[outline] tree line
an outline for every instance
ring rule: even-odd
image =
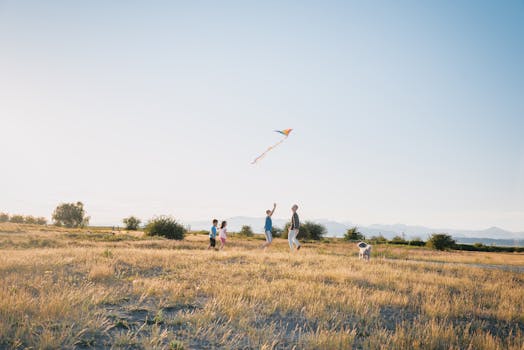
[[[498,252],[524,252],[524,247],[506,247],[488,246],[478,243],[472,245],[464,244],[458,244],[450,235],[443,233],[433,233],[426,242],[419,238],[408,240],[398,235],[389,240],[381,235],[367,238],[355,226],[347,230],[343,237],[344,240],[352,242],[365,241],[372,244],[386,244],[416,246],[424,246],[432,249],[441,250],[453,249],[458,250]],[[53,224],[60,227],[75,228],[88,226],[90,219],[86,214],[83,203],[79,201],[75,203],[61,203],[55,209],[52,215]],[[170,239],[183,239],[188,229],[171,216],[158,216],[150,219],[144,227],[144,232],[151,236],[160,236]],[[318,241],[326,236],[327,230],[324,225],[310,221],[306,221],[300,226],[299,237],[304,240]],[[46,218],[20,215],[10,215],[6,213],[0,213],[0,223],[5,222],[44,225],[48,224]],[[140,229],[141,220],[133,215],[122,220],[126,230],[136,230]],[[284,228],[272,227],[272,233],[274,237],[287,238],[290,222]],[[254,235],[253,229],[245,224],[237,234],[241,236],[250,237]]]
[[[36,217],[29,215],[25,215],[15,214],[11,215],[7,213],[0,212],[0,223],[5,223],[5,222],[30,224],[39,225],[46,225],[48,220],[44,217]]]

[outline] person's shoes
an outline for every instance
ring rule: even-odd
[[[300,244],[297,248],[297,251],[300,250],[301,246]]]

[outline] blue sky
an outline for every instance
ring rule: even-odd
[[[58,202],[83,200],[94,224],[118,223],[125,215],[134,214],[146,219],[157,214],[171,214],[185,221],[215,217],[260,216],[275,201],[280,205],[275,216],[287,218],[291,204],[299,203],[303,218],[327,218],[363,224],[397,222],[438,227],[479,229],[494,225],[514,231],[524,231],[524,7],[523,1],[486,2],[480,1],[356,1],[219,1],[87,1],[0,1],[0,109],[2,158],[0,211],[49,216]],[[280,138],[272,129],[295,128],[290,138],[255,167],[249,161]]]

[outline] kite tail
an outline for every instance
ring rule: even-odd
[[[278,142],[266,149],[266,151],[265,151],[251,162],[251,164],[255,164],[260,160],[265,157],[268,152],[282,143],[287,139],[287,135],[286,137],[282,139]]]

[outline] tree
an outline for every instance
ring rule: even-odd
[[[449,249],[454,247],[456,243],[450,235],[446,234],[432,234],[430,238],[427,242],[426,245],[431,248],[439,250],[444,250]]]
[[[344,240],[351,241],[361,241],[365,240],[365,236],[360,232],[359,232],[357,227],[356,226],[347,230],[347,231],[344,235]]]
[[[250,226],[246,225],[243,225],[239,233],[239,235],[245,236],[247,237],[251,237],[253,236],[253,232]]]
[[[57,206],[54,212],[53,211],[52,219],[55,225],[60,226],[64,226],[69,228],[74,227],[82,227],[88,225],[90,218],[91,217],[85,216],[85,212],[84,207],[82,202],[75,203],[63,203]]]
[[[10,218],[8,214],[6,213],[0,213],[0,223],[3,222],[8,222]]]
[[[124,217],[123,222],[127,230],[131,230],[135,231],[138,230],[141,220],[134,216],[129,216],[131,217],[125,218]]]
[[[21,215],[12,215],[10,218],[10,222],[15,223],[24,223],[24,217]]]
[[[161,216],[153,218],[149,221],[145,228],[146,234],[152,236],[161,236],[170,239],[182,240],[186,233],[186,229],[183,225],[178,223],[173,217],[169,216]]]

